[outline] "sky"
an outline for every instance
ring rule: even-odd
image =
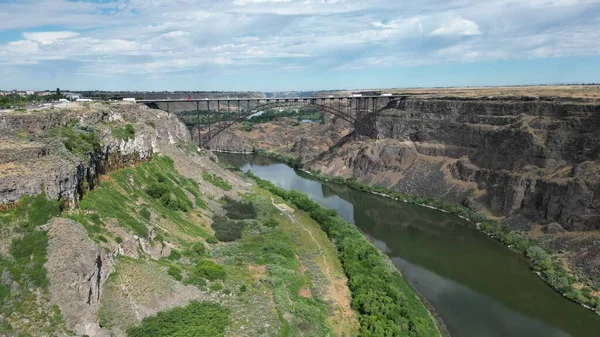
[[[268,91],[457,86],[511,85],[600,82],[600,0],[158,0],[0,0],[0,89],[50,89],[58,87],[74,90],[197,90]]]

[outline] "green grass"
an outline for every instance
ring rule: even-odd
[[[20,199],[17,207],[12,216],[22,226],[31,229],[42,225],[48,222],[53,217],[60,215],[60,203],[56,200],[48,200],[44,190],[42,193],[34,196],[25,196]]]
[[[110,218],[116,219],[121,226],[128,229],[132,233],[145,238],[148,233],[148,225],[150,218],[150,210],[156,214],[157,218],[164,218],[176,224],[182,232],[188,235],[205,238],[209,236],[206,230],[189,219],[187,213],[193,211],[193,205],[185,191],[193,190],[199,200],[200,194],[198,184],[194,185],[189,182],[182,183],[185,179],[176,172],[172,160],[167,157],[156,157],[149,162],[115,172],[109,175],[110,179],[105,180],[91,191],[87,193],[80,203],[81,211],[72,213],[69,217],[83,224],[92,237],[109,236],[104,228],[103,222]],[[136,187],[131,187],[129,177],[133,178]]]
[[[67,149],[67,150],[81,158],[85,155],[92,152],[101,150],[101,143],[95,128],[91,127],[85,127],[71,124],[67,126],[54,128],[50,133],[50,136],[60,139]]]
[[[110,124],[111,128],[111,132],[114,137],[127,141],[127,140],[136,138],[135,137],[135,130],[132,124],[128,124],[124,126],[120,125],[112,124]]]
[[[295,242],[296,238],[291,237],[281,227],[271,228],[261,225],[277,213],[266,197],[257,195],[251,195],[244,198],[257,208],[257,217],[254,221],[246,220],[249,225],[243,232],[242,238],[234,244],[225,246],[217,252],[218,257],[225,260],[228,268],[235,270],[240,266],[245,271],[248,265],[261,265],[266,266],[266,274],[262,276],[261,280],[273,293],[273,298],[279,319],[281,336],[324,336],[331,335],[331,329],[327,322],[328,306],[317,297],[306,298],[299,295],[301,287],[312,285],[312,274],[307,271],[302,273],[296,256],[299,252]],[[239,293],[254,292],[253,288],[240,281],[236,284],[226,283],[226,287],[230,289],[239,289]]]
[[[34,230],[25,233],[24,237],[13,239],[12,242],[10,252],[14,260],[10,270],[12,276],[15,280],[19,280],[21,284],[29,284],[37,287],[46,288],[48,284],[48,280],[46,274],[46,270],[44,266],[47,260],[47,255],[48,237],[46,232]]]
[[[217,187],[225,191],[230,191],[232,188],[231,184],[221,177],[215,174],[211,173],[205,170],[202,174],[203,179],[208,182]]]
[[[55,333],[67,333],[62,316],[58,307],[49,306],[48,281],[45,265],[47,258],[48,234],[39,227],[45,224],[53,217],[60,215],[59,201],[47,200],[44,193],[34,196],[26,196],[21,199],[16,209],[0,212],[0,226],[3,231],[3,235],[12,235],[12,240],[6,254],[0,256],[0,274],[5,278],[12,280],[11,284],[0,283],[0,316],[10,320],[13,324],[0,324],[0,334],[12,335],[13,330],[20,332],[29,332],[35,335],[49,335]]]

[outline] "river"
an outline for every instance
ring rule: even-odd
[[[267,159],[250,155],[230,154],[218,154],[221,161],[240,168],[244,171],[250,170],[256,175],[286,189],[293,189],[305,193],[324,207],[336,209],[339,215],[358,226],[363,232],[381,251],[386,253],[397,267],[416,289],[435,309],[453,337],[529,337],[600,336],[600,316],[564,298],[549,287],[531,271],[528,260],[480,232],[471,223],[452,215],[420,206],[398,202],[387,198],[352,189],[344,185],[321,182],[308,175]]]

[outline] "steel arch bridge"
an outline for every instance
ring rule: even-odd
[[[265,110],[286,107],[303,107],[312,108],[339,118],[351,124],[357,134],[373,138],[377,137],[376,130],[374,124],[377,113],[390,107],[395,100],[403,99],[403,96],[360,96],[355,95],[347,97],[314,97],[292,98],[252,98],[194,99],[138,100],[137,102],[146,105],[151,108],[164,110],[168,112],[179,109],[183,106],[193,105],[198,115],[198,122],[196,128],[198,135],[198,147],[207,147],[208,143],[222,132],[234,125],[245,120],[252,115]],[[204,133],[200,134],[200,110],[207,112],[210,120],[212,114],[218,121],[214,123],[209,123]]]

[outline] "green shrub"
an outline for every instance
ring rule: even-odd
[[[260,156],[270,158],[276,161],[282,162],[286,164],[295,169],[299,169],[303,166],[301,157],[293,157],[271,152],[268,152],[257,148],[253,149],[253,153]]]
[[[111,131],[113,136],[115,137],[126,141],[130,139],[134,139],[135,137],[135,130],[132,124],[127,124],[125,127],[116,125],[111,125]]]
[[[116,236],[115,239],[115,240],[117,244],[122,244],[123,241],[121,237],[120,236]]]
[[[76,155],[80,156],[96,151],[100,151],[102,147],[97,132],[94,128],[86,128],[78,126],[68,126],[66,127],[61,127],[53,129],[50,133],[50,135],[54,136],[61,140],[67,150]]]
[[[130,138],[134,138],[135,134],[135,130],[132,124],[127,124],[125,128],[125,130]]]
[[[229,242],[234,241],[241,238],[244,225],[242,222],[234,221],[222,216],[214,216],[212,227],[215,232],[215,235],[218,240],[224,242]]]
[[[210,244],[216,244],[220,241],[214,236],[210,236],[206,238],[206,242]]]
[[[167,177],[164,174],[160,173],[156,173],[155,176],[157,180],[158,183],[167,183],[168,181]]]
[[[175,261],[179,260],[182,256],[180,252],[176,249],[172,249],[170,254],[167,258],[168,260]]]
[[[239,289],[240,292],[243,293],[247,292],[247,286],[245,285],[241,285]]]
[[[151,212],[148,210],[149,209],[145,207],[140,210],[140,216],[141,216],[148,221],[149,221],[151,216]]]
[[[274,228],[278,226],[280,224],[274,218],[270,218],[263,224],[267,227]]]
[[[153,183],[149,185],[146,189],[146,193],[156,199],[160,199],[164,194],[170,193],[169,191],[169,187],[167,184],[158,182],[159,183]]]
[[[179,199],[174,195],[171,193],[165,193],[160,197],[159,202],[165,207],[169,209],[177,211],[179,210],[185,212],[189,211],[189,205],[185,202]]]
[[[182,280],[182,276],[181,271],[180,269],[174,266],[170,266],[167,271],[169,275],[173,277],[175,280],[180,281]]]
[[[255,219],[257,215],[256,209],[254,205],[249,202],[237,201],[228,197],[224,197],[225,204],[223,207],[226,212],[226,216],[231,219]]]
[[[212,280],[223,279],[226,277],[226,273],[223,267],[211,260],[199,260],[196,264],[192,272],[194,274],[200,277],[208,280]]]
[[[198,242],[194,244],[192,248],[195,253],[199,256],[203,256],[207,253],[206,248],[202,242]]]
[[[210,303],[193,302],[187,306],[176,308],[166,311],[160,312],[155,316],[144,318],[142,322],[139,326],[129,328],[126,334],[130,337],[209,337],[224,336],[229,320],[229,311],[218,304]]]

